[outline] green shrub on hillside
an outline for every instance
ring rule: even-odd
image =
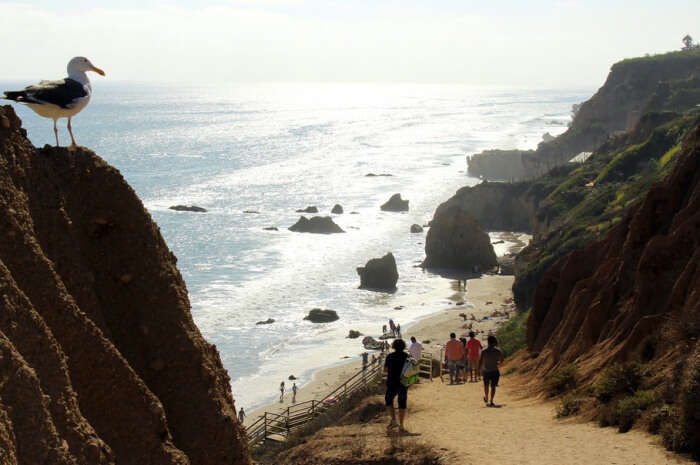
[[[569,364],[553,371],[547,376],[545,384],[548,394],[552,397],[556,396],[569,391],[575,388],[577,384],[578,373],[577,372],[577,367],[573,364]]]
[[[618,425],[620,432],[625,432],[630,430],[643,411],[647,409],[657,402],[658,397],[653,390],[642,390],[636,392],[631,396],[621,399],[616,405],[614,409],[615,423]]]
[[[506,358],[526,346],[526,337],[527,321],[529,317],[529,309],[528,311],[518,314],[497,330],[495,334],[499,342],[499,347]]]
[[[622,364],[617,363],[605,369],[601,378],[595,388],[595,395],[597,399],[604,403],[606,403],[622,395],[630,395],[636,392],[640,386],[646,373],[645,367],[641,364],[637,362],[629,362]]]
[[[581,408],[582,402],[581,400],[569,395],[568,395],[561,398],[560,404],[556,408],[556,414],[557,418],[562,418],[578,414]]]

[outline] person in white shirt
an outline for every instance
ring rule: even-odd
[[[423,348],[421,344],[417,341],[415,337],[411,337],[411,344],[408,350],[410,354],[415,360],[420,361],[422,356],[422,352]]]

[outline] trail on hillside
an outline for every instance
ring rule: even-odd
[[[569,465],[582,464],[651,465],[696,463],[664,450],[658,437],[637,430],[622,434],[614,428],[602,428],[593,423],[572,419],[559,420],[555,418],[555,403],[531,398],[523,398],[507,377],[502,379],[495,398],[497,408],[486,407],[483,401],[483,386],[481,382],[455,385],[450,385],[437,379],[414,386],[409,391],[406,428],[416,436],[409,436],[441,452],[445,465],[460,464],[499,465],[506,464]]]

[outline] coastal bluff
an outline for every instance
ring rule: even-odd
[[[589,99],[579,106],[568,129],[556,138],[539,144],[536,150],[489,150],[468,157],[468,171],[471,176],[478,176],[493,180],[527,180],[539,177],[555,167],[564,164],[581,152],[593,151],[612,136],[633,129],[646,113],[663,111],[684,112],[694,107],[698,103],[697,82],[700,75],[700,49],[687,51],[679,51],[658,55],[626,59],[613,65],[603,86]]]
[[[187,290],[172,254],[143,204],[118,171],[91,151],[81,147],[71,148],[33,147],[11,106],[0,107],[0,333],[0,448],[3,464],[250,464],[245,432],[237,420],[228,377],[215,346],[207,343],[192,320]]]

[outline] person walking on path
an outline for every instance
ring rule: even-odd
[[[283,401],[284,394],[285,388],[285,384],[283,380],[280,384],[280,398],[279,402],[282,403]]]
[[[449,372],[450,384],[454,384],[455,380],[458,376],[458,365],[464,357],[464,352],[462,344],[456,337],[455,333],[451,333],[450,337],[445,346],[445,359]]]
[[[389,326],[392,336],[395,336],[396,334],[396,326],[392,318],[389,321]]]
[[[484,387],[484,402],[490,407],[495,407],[494,398],[496,389],[500,377],[499,366],[503,361],[503,356],[501,351],[497,347],[498,343],[495,336],[489,335],[487,339],[488,347],[482,351],[479,364],[482,372]],[[490,385],[490,402],[488,401],[489,387]]]
[[[238,414],[238,418],[241,424],[242,423],[243,423],[246,416],[246,414],[244,411],[243,407],[241,407]]]
[[[470,375],[470,382],[476,382],[480,380],[479,361],[483,347],[480,340],[475,337],[475,331],[469,331],[469,339],[466,345],[468,361],[468,367]]]
[[[406,346],[405,342],[401,339],[395,339],[392,344],[394,351],[387,356],[384,366],[384,371],[387,375],[385,402],[386,408],[392,418],[388,426],[390,430],[398,426],[400,433],[407,433],[404,427],[404,422],[407,405],[407,386],[401,385],[401,374],[405,363],[409,355],[404,350]],[[396,414],[393,402],[398,395],[398,415],[399,423],[396,422]]]

